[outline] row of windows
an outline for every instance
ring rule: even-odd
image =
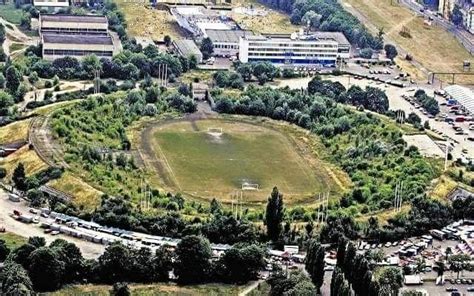
[[[335,64],[335,60],[325,60],[321,59],[315,60],[304,59],[298,60],[278,59],[272,58],[257,58],[251,59],[249,58],[248,62],[269,61],[273,63],[286,64],[292,64],[311,65],[332,66],[336,65]]]
[[[285,57],[290,58],[299,57],[312,58],[310,57],[319,58],[332,58],[336,59],[338,55],[334,54],[293,54],[291,55],[285,55]],[[249,57],[252,56],[274,56],[272,57],[279,56],[283,56],[281,55],[269,53],[249,53]]]
[[[332,50],[324,49],[287,49],[267,48],[263,48],[249,47],[249,51],[262,52],[272,52],[283,53],[302,52],[321,53],[333,53],[337,52],[337,49],[330,49]]]
[[[58,32],[65,33],[63,32],[70,33],[82,33],[80,32],[87,33],[96,33],[94,32],[103,33],[107,33],[107,29],[106,28],[102,29],[84,28],[64,28],[46,27],[42,27],[41,30],[43,32]]]
[[[84,56],[94,54],[97,56],[104,57],[112,57],[114,52],[110,51],[104,51],[84,50],[62,50],[48,49],[44,49],[44,55],[49,55],[70,56]]]
[[[249,42],[249,46],[270,47],[299,47],[320,48],[337,48],[338,46],[339,45],[331,44],[311,43],[290,43],[292,42],[284,43],[270,43],[264,42],[266,43],[254,42]]]
[[[214,44],[214,48],[227,49],[239,49],[239,46],[238,45],[234,45],[220,44]]]

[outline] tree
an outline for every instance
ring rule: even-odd
[[[31,281],[28,275],[26,270],[19,264],[12,262],[7,262],[4,267],[2,271],[2,277],[0,277],[1,289],[0,288],[1,295],[15,296],[18,295],[34,295],[33,286]],[[21,294],[17,293],[22,290]]]
[[[28,238],[28,243],[37,248],[44,247],[46,245],[46,241],[44,237],[35,236]]]
[[[384,47],[384,48],[386,55],[387,58],[393,61],[394,59],[398,54],[398,52],[395,46],[391,44],[386,44]]]
[[[337,254],[336,259],[337,257],[337,261],[336,265],[339,267],[342,267],[344,263],[346,250],[347,243],[347,239],[343,237],[341,237],[338,243]]]
[[[0,168],[0,179],[1,179],[5,178],[7,174],[7,170],[5,168],[1,167]]]
[[[6,88],[10,94],[15,95],[20,85],[22,78],[22,76],[15,66],[9,66],[6,71]]]
[[[312,239],[309,243],[306,259],[305,268],[310,276],[313,283],[319,291],[323,283],[324,279],[324,269],[325,261],[324,263],[325,250],[323,246],[319,242],[314,239]]]
[[[10,252],[10,250],[6,244],[6,242],[4,240],[0,239],[0,262],[3,262],[7,257]]]
[[[212,40],[208,37],[203,39],[201,45],[200,49],[203,55],[204,60],[205,59],[208,59],[212,54],[214,52]]]
[[[372,58],[373,52],[373,50],[369,48],[365,48],[360,51],[360,56],[365,59],[369,59]]]
[[[248,245],[250,246],[240,247],[235,246],[225,252],[219,261],[225,269],[223,275],[225,282],[238,283],[247,283],[248,281],[257,279],[259,271],[265,267],[264,252],[261,248],[256,245]]]
[[[453,10],[450,15],[450,19],[453,24],[457,26],[458,26],[462,25],[463,21],[463,15],[460,6],[457,4],[455,4]]]
[[[272,191],[271,195],[268,199],[265,216],[265,222],[267,230],[267,234],[270,240],[274,241],[278,240],[282,230],[281,224],[283,219],[284,211],[283,199],[283,195],[279,193],[278,188],[274,187]]]
[[[98,267],[100,275],[101,280],[107,283],[111,284],[111,283],[127,281],[130,276],[129,272],[131,265],[130,249],[120,243],[113,243],[107,247],[104,253],[99,257],[98,262]]]
[[[171,41],[172,41],[170,36],[169,35],[165,35],[163,40],[166,46],[169,47],[171,45]]]
[[[110,293],[111,296],[130,296],[131,294],[131,292],[127,284],[125,283],[119,282],[121,283],[116,283],[114,284]]]
[[[56,252],[50,248],[46,247],[40,247],[31,253],[30,258],[30,264],[28,269],[30,277],[34,286],[35,290],[43,292],[49,291],[53,291],[61,287],[64,270],[64,264],[62,261],[58,260],[58,256]]]
[[[174,263],[174,272],[178,279],[178,283],[183,284],[193,284],[202,283],[206,281],[210,273],[211,267],[210,259],[212,254],[209,241],[201,236],[190,235],[185,237],[178,243],[175,254],[176,255],[176,259]]]
[[[378,278],[377,280],[381,288],[382,287],[387,287],[391,291],[390,295],[398,295],[399,293],[399,289],[402,287],[403,283],[403,276],[399,268],[393,267],[385,267],[379,272],[378,273]]]
[[[23,163],[20,162],[14,170],[13,172],[12,179],[17,189],[20,190],[24,191],[27,189],[26,186],[26,180],[25,169]]]

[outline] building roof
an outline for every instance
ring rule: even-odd
[[[179,39],[174,41],[174,44],[177,49],[180,53],[181,55],[185,56],[198,55],[202,55],[201,51],[199,49],[193,40],[185,39]]]
[[[474,115],[474,94],[472,90],[468,88],[457,85],[451,85],[443,89],[448,93],[449,97],[450,96],[456,100],[460,104],[469,112]]]
[[[43,33],[42,38],[44,43],[65,44],[79,44],[102,45],[113,45],[112,39],[110,36],[96,35],[87,35],[67,34]]]
[[[342,32],[318,32],[306,33],[298,32],[300,33],[286,34],[288,33],[282,34],[275,34],[255,35],[241,36],[248,40],[256,41],[273,40],[281,40],[286,41],[284,40],[292,41],[290,40],[304,41],[308,41],[308,42],[320,40],[332,41],[336,42],[340,45],[345,45],[350,46],[349,42]]]
[[[206,35],[214,42],[238,43],[239,43],[239,38],[245,36],[251,36],[255,35],[250,31],[240,30],[217,30],[210,29],[206,30]]]
[[[49,14],[43,14],[40,16],[42,21],[59,22],[63,22],[84,23],[108,23],[107,19],[105,16],[93,15],[84,15],[80,16],[76,15],[61,15],[57,14],[53,15]]]

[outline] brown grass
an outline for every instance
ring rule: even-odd
[[[388,224],[388,220],[394,217],[398,214],[398,212],[396,212],[392,209],[386,209],[388,210],[384,210],[376,212],[372,212],[366,215],[359,217],[358,216],[355,220],[359,222],[363,222],[363,223],[367,222],[370,217],[377,217],[380,225],[384,225]],[[403,204],[400,213],[408,213],[411,208],[411,206],[407,204]]]
[[[146,5],[142,3],[137,3],[133,1],[119,0],[116,2],[125,15],[125,17],[127,24],[127,31],[131,36],[152,38],[154,40],[163,40],[164,36],[168,35],[173,39],[182,37],[184,33],[172,16],[169,12],[161,10],[153,9],[150,5]]]
[[[47,164],[42,161],[38,156],[34,150],[29,149],[28,145],[25,145],[14,153],[1,160],[0,161],[0,166],[5,168],[7,171],[7,175],[6,179],[10,179],[14,169],[15,169],[20,162],[24,164],[25,170],[27,176],[34,174],[42,170],[47,168]]]
[[[62,175],[60,179],[53,180],[48,183],[48,185],[56,189],[69,194],[74,197],[73,203],[79,207],[88,210],[92,210],[100,204],[100,197],[103,193],[88,184],[81,179],[76,177],[69,172],[67,172]]]
[[[250,30],[256,33],[292,33],[298,31],[299,27],[294,25],[290,23],[288,15],[261,5],[256,2],[258,1],[246,0],[247,1],[242,1],[241,5],[247,7],[251,5],[255,8],[261,9],[265,9],[269,13],[265,16],[252,16],[243,14],[233,13],[232,12],[231,16],[242,28]]]
[[[25,119],[27,120],[17,121],[7,125],[0,128],[0,143],[4,144],[5,143],[10,143],[24,140],[25,141],[27,140],[28,136],[28,129],[31,119]]]
[[[434,72],[462,72],[462,62],[465,60],[473,60],[471,56],[457,40],[449,33],[443,29],[435,25],[432,26],[424,25],[423,17],[418,17],[406,8],[400,5],[391,5],[391,0],[344,0],[363,14],[378,28],[384,28],[387,37],[394,41],[401,47],[408,52],[422,65],[429,71]],[[403,62],[404,70],[413,74],[415,78],[420,78],[420,74],[414,66],[407,66]],[[399,35],[403,27],[407,28],[413,38],[406,38]],[[474,83],[473,78],[470,83]]]

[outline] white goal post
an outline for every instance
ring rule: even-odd
[[[210,133],[221,133],[222,135],[223,131],[222,128],[214,128],[216,127],[212,128],[211,127],[206,130]]]
[[[240,189],[245,190],[255,190],[253,191],[259,190],[259,184],[242,183],[242,188]]]

